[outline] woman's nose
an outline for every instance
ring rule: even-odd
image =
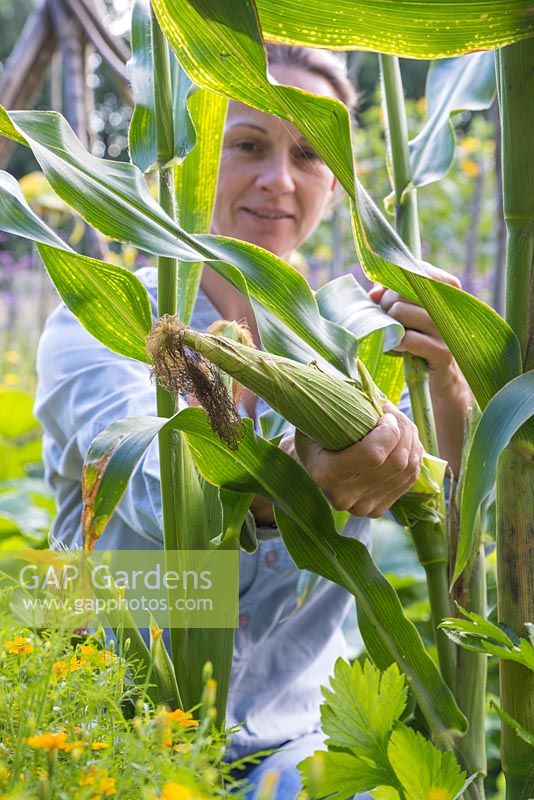
[[[282,194],[294,191],[295,185],[292,170],[292,164],[289,154],[281,153],[273,153],[262,161],[257,180],[258,185],[261,189]]]

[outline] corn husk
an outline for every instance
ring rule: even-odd
[[[314,362],[306,365],[209,333],[199,333],[181,324],[174,317],[165,317],[156,324],[149,338],[148,351],[153,361],[155,374],[169,390],[178,393],[187,367],[190,352],[201,356],[262,398],[300,431],[329,450],[339,451],[359,441],[374,429],[383,413],[382,407],[383,397],[361,361],[357,361],[359,380],[345,380],[324,371]],[[402,524],[439,519],[439,497],[447,463],[426,453],[420,475],[417,481],[396,505]],[[426,496],[426,502],[422,505],[422,495]]]

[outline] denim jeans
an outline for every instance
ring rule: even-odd
[[[294,800],[302,786],[297,764],[318,749],[324,749],[324,735],[318,731],[301,737],[296,740],[287,742],[273,754],[267,757],[258,765],[250,767],[244,773],[240,773],[240,777],[246,777],[252,785],[245,800],[254,800],[256,790],[265,774],[274,771],[278,777],[277,788],[273,800]],[[353,800],[373,800],[369,793],[355,795]]]

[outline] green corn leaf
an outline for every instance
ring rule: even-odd
[[[482,414],[473,437],[468,456],[461,501],[460,535],[453,578],[455,582],[471,561],[478,547],[477,527],[475,521],[480,505],[489,495],[494,484],[499,456],[514,435],[534,414],[534,372],[530,371],[512,380],[496,393]]]
[[[147,363],[145,340],[152,326],[150,301],[145,287],[131,272],[117,265],[110,264],[40,243],[38,249],[46,268],[62,299],[86,329],[112,351]]]
[[[28,205],[16,180],[8,173],[0,170],[0,209],[1,227],[8,232],[18,234],[23,230],[26,236],[36,242],[45,266],[61,297],[87,330],[112,350],[123,355],[146,362],[145,340],[152,323],[149,299],[146,290],[139,280],[126,269],[77,254],[37,217]]]
[[[280,43],[327,47],[333,49],[366,50],[413,58],[433,59],[462,54],[481,49],[493,49],[532,36],[534,32],[534,24],[528,0],[487,0],[483,3],[473,0],[457,3],[441,0],[372,0],[307,0],[304,14],[301,4],[296,0],[258,0],[257,5],[261,23],[266,38]],[[241,21],[236,9],[232,8],[233,23],[227,22],[237,29]]]
[[[151,25],[150,0],[136,0],[132,13],[131,34],[131,45],[132,55],[127,67],[135,100],[135,106],[129,129],[129,149],[131,161],[143,171],[147,171],[158,162],[158,154],[154,111],[155,103],[154,70]],[[195,128],[189,113],[187,103],[188,97],[193,88],[192,83],[180,67],[172,51],[170,55],[170,68],[173,93],[173,108],[172,131],[168,131],[168,139],[174,142],[173,154],[177,160],[182,159],[188,154],[195,144]]]
[[[189,407],[169,420],[157,418],[135,418],[114,423],[94,440],[87,456],[84,472],[84,530],[87,543],[102,533],[123,493],[133,468],[154,436],[165,427],[182,429],[201,475],[211,483],[233,491],[261,494],[274,502],[277,521],[287,547],[297,566],[323,575],[349,589],[365,609],[392,662],[397,661],[404,672],[435,736],[441,741],[449,741],[456,731],[465,730],[465,720],[433,662],[428,655],[414,626],[406,620],[396,593],[377,569],[365,546],[358,541],[338,535],[328,503],[308,474],[290,457],[255,434],[249,419],[244,421],[245,433],[237,450],[233,451],[213,433],[202,409]]]
[[[188,98],[195,94],[196,88],[188,76],[181,67],[169,47],[169,56],[171,64],[171,80],[173,95],[173,128],[174,150],[175,157],[179,162],[187,156],[194,148],[196,140],[196,129],[188,107]]]
[[[405,334],[403,326],[384,312],[381,307],[372,301],[365,290],[358,284],[353,275],[349,273],[331,280],[317,290],[316,297],[319,309],[323,316],[349,330],[361,341],[376,334],[382,334],[382,344],[385,351],[395,348],[400,342]]]
[[[16,179],[7,172],[0,170],[0,226],[5,232],[21,236],[20,230],[24,229],[26,237],[36,242],[41,242],[65,250],[70,250],[69,246],[35,214],[28,204]]]
[[[412,800],[426,800],[434,795],[442,800],[453,800],[461,796],[471,782],[466,780],[466,774],[461,769],[452,753],[441,751],[420,734],[400,724],[392,733],[388,747],[388,756],[392,767],[401,785],[406,797]]]
[[[189,112],[197,132],[195,146],[182,163],[175,166],[176,204],[181,225],[186,230],[192,233],[209,233],[214,204],[224,125],[228,100],[224,97],[199,89],[189,99]],[[179,285],[178,300],[178,314],[181,320],[188,323],[191,318],[202,273],[202,262],[189,264],[180,262],[178,266]]]
[[[357,793],[373,788],[384,781],[384,771],[379,767],[364,760],[349,752],[327,751],[315,751],[314,755],[297,764],[302,776],[304,788],[308,791],[310,796],[319,800],[326,798],[330,800],[347,800]]]
[[[396,664],[392,664],[389,668],[382,672],[367,659],[362,666],[357,660],[352,666],[340,658],[335,664],[334,675],[330,677],[330,688],[322,688],[324,701],[321,707],[321,728],[328,737],[327,746],[335,748],[350,748],[357,756],[387,767],[387,745],[394,723],[399,720],[406,706],[407,690],[404,677],[400,673]]]
[[[421,265],[411,254],[355,180],[348,111],[339,101],[310,95],[296,88],[274,85],[267,80],[265,54],[257,18],[252,3],[242,3],[238,10],[218,0],[203,0],[202,9],[189,0],[154,0],[154,7],[161,26],[185,68],[197,84],[237,99],[267,113],[275,114],[294,123],[336,175],[351,198],[356,242],[359,258],[369,277],[382,283],[425,306],[460,365],[480,405],[484,407],[499,388],[522,371],[519,344],[512,330],[496,313],[479,301],[454,288],[429,278]],[[196,57],[202,42],[202,59]],[[323,40],[318,35],[316,44]]]
[[[427,119],[421,131],[409,144],[412,179],[414,186],[421,186],[439,180],[448,170],[453,160],[455,148],[455,138],[454,129],[450,119],[451,114],[464,110],[485,110],[492,104],[496,91],[496,85],[494,57],[492,52],[481,52],[457,58],[445,59],[432,63],[429,69],[426,88],[427,112]]]
[[[144,171],[154,165],[158,160],[154,111],[154,83],[149,0],[136,0],[132,11],[131,28],[131,57],[126,66],[135,101],[135,105],[129,128],[129,146],[130,160]]]
[[[11,112],[18,129],[13,126],[10,116],[0,106],[0,134],[13,138],[20,137],[18,130],[24,130],[25,140],[36,156],[54,191],[81,214],[87,222],[113,238],[132,243],[139,248],[158,255],[173,257],[187,261],[210,261],[213,268],[246,296],[250,295],[314,350],[318,357],[332,364],[344,374],[355,376],[354,357],[359,343],[353,335],[321,316],[313,293],[303,276],[284,261],[254,245],[218,236],[193,236],[187,233],[170,218],[151,197],[141,172],[134,165],[98,159],[86,152],[64,119],[53,112]],[[35,220],[22,213],[19,218],[10,221],[10,231],[30,239],[35,232]],[[0,184],[0,196],[7,190]],[[4,223],[0,217],[0,230]]]
[[[491,700],[490,705],[497,713],[504,723],[515,731],[519,738],[534,746],[534,734],[523,727],[522,725],[501,709],[495,701]]]
[[[495,625],[474,612],[468,612],[459,606],[459,609],[465,618],[446,618],[440,625],[450,639],[463,648],[475,652],[498,657],[502,659],[516,661],[534,672],[534,647],[530,641],[517,635],[506,626]]]
[[[323,316],[351,331],[359,340],[358,356],[363,362],[380,390],[394,403],[398,403],[405,384],[405,378],[402,360],[398,354],[387,353],[399,344],[404,334],[404,328],[384,312],[371,299],[350,273],[328,282],[315,293],[320,311]]]
[[[162,633],[157,627],[153,619],[150,628],[150,659],[152,671],[151,678],[151,682],[155,682],[155,686],[152,692],[152,698],[157,692],[157,705],[162,705],[166,706],[172,710],[183,707],[172,661],[163,641]]]
[[[246,522],[247,514],[254,496],[252,493],[236,492],[226,489],[220,488],[219,493],[220,500],[222,507],[222,525],[223,531],[221,539],[217,546],[227,547],[232,540],[239,541],[242,531],[242,529]],[[249,535],[246,541],[253,541],[254,537]],[[250,527],[247,531],[250,535]]]

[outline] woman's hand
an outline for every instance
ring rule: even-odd
[[[454,358],[426,310],[393,291],[381,286],[375,286],[369,293],[372,300],[379,304],[383,310],[403,325],[406,330],[404,338],[395,350],[399,352],[408,352],[426,360],[429,370],[429,384],[432,397],[441,456],[448,460],[453,471],[458,474],[463,443],[463,430],[466,417],[472,405],[472,397],[469,387]],[[461,283],[456,277],[425,263],[425,270],[432,278],[461,289]]]
[[[388,403],[384,408],[385,412],[375,429],[360,441],[342,451],[329,451],[299,432],[283,439],[279,445],[303,466],[323,491],[336,510],[347,510],[355,516],[366,516],[376,518],[382,516],[391,506],[417,479],[421,466],[423,451],[415,425],[394,406]]]

